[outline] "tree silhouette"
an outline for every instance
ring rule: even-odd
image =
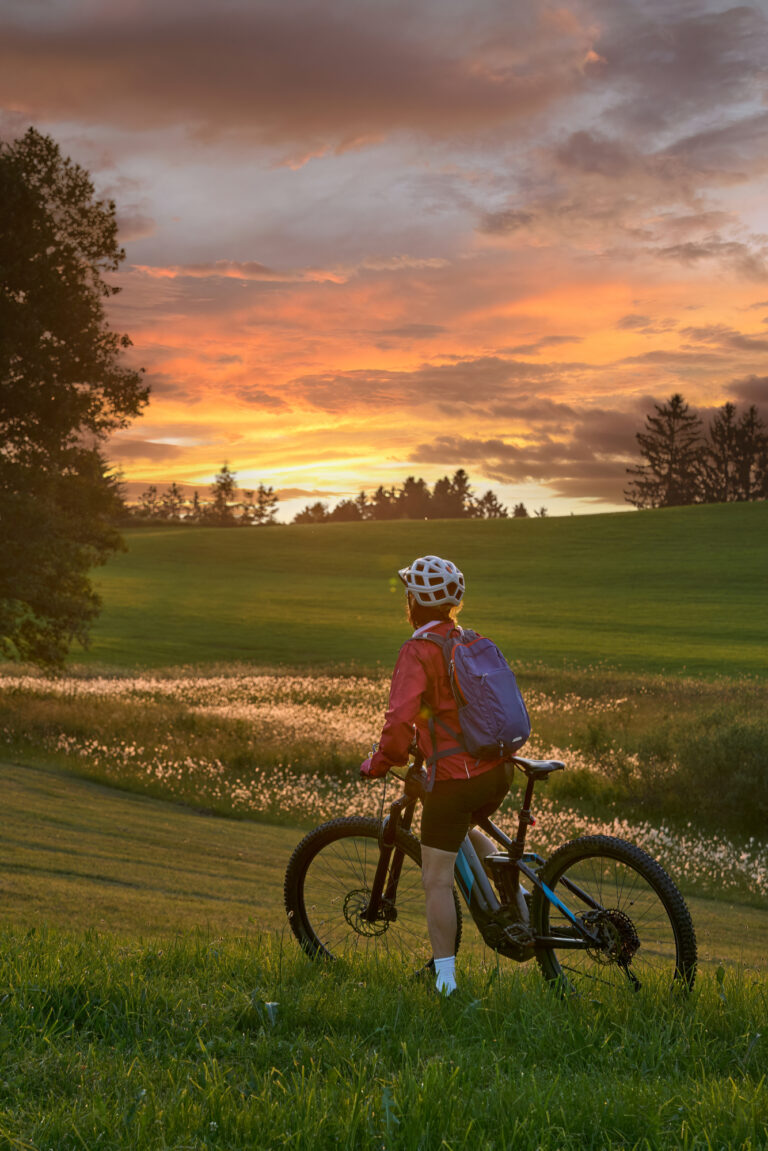
[[[654,404],[656,414],[646,416],[646,429],[636,435],[641,454],[647,462],[627,469],[628,474],[634,477],[625,491],[626,500],[639,508],[653,508],[691,504],[702,499],[702,468],[704,451],[702,441],[702,422],[699,416],[690,412],[689,407],[680,394],[674,394],[666,404]]]
[[[218,526],[232,526],[236,523],[235,510],[236,494],[238,486],[236,480],[236,474],[231,472],[226,462],[215,477],[211,488],[212,502],[204,510],[204,518],[206,522]]]
[[[501,518],[508,518],[508,512],[505,506],[502,505],[495,493],[489,489],[480,499],[475,500],[472,515],[478,518],[492,519]]]
[[[0,655],[60,666],[73,640],[84,643],[101,604],[87,576],[91,566],[104,562],[122,543],[113,522],[122,509],[117,478],[110,473],[102,451],[106,436],[139,415],[149,396],[138,371],[127,368],[122,360],[131,340],[108,327],[104,302],[119,290],[103,278],[117,269],[125,254],[118,246],[115,203],[96,199],[89,173],[63,156],[53,139],[30,128],[22,138],[0,146],[0,200],[4,222],[0,232],[0,601]]]

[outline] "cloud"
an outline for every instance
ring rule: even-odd
[[[183,453],[184,449],[177,444],[160,443],[148,440],[115,437],[110,440],[108,450],[109,460],[120,461],[149,461],[154,462],[174,460]]]
[[[477,227],[480,232],[491,235],[508,235],[528,228],[535,220],[535,213],[509,208],[496,211],[484,212]]]
[[[445,332],[446,330],[445,326],[437,324],[429,324],[409,323],[398,327],[381,329],[379,330],[378,334],[395,337],[407,340],[414,339],[420,340],[427,339]]]
[[[726,387],[726,391],[738,401],[768,408],[768,376],[761,376],[752,375],[731,381]]]
[[[327,411],[335,411],[359,407],[388,408],[397,405],[425,405],[430,406],[460,404],[473,408],[483,403],[511,397],[528,388],[531,381],[556,381],[559,374],[584,365],[562,364],[532,364],[496,356],[487,356],[438,364],[426,363],[410,371],[363,370],[311,374],[291,379],[285,391],[296,400]]]
[[[535,482],[550,486],[556,495],[592,498],[601,502],[621,503],[627,480],[626,468],[637,456],[636,434],[638,421],[637,414],[604,409],[579,411],[575,421],[556,438],[546,435],[535,442],[519,444],[497,437],[441,436],[417,446],[409,457],[411,462],[479,468],[484,476],[496,482],[505,484]]]
[[[736,272],[748,279],[759,281],[768,280],[768,269],[763,246],[757,251],[744,242],[725,240],[718,236],[714,236],[701,241],[690,241],[680,244],[657,248],[655,253],[661,258],[675,261],[688,266],[695,265],[702,261],[713,260],[720,260],[731,266]]]
[[[290,159],[296,164],[327,149],[351,149],[404,129],[441,139],[497,127],[527,126],[532,116],[581,80],[576,66],[584,40],[578,28],[537,27],[527,14],[505,13],[507,31],[524,24],[529,49],[548,32],[547,55],[508,50],[457,31],[451,38],[448,25],[423,27],[402,8],[394,21],[388,7],[339,2],[334,5],[264,3],[244,8],[171,3],[159,5],[127,4],[36,22],[6,16],[0,27],[0,100],[40,119],[107,123],[133,131],[179,124],[192,125],[199,139],[227,136],[293,149]]]
[[[697,342],[735,351],[760,352],[768,351],[768,338],[748,336],[723,324],[712,324],[703,326],[692,326],[681,329],[680,334]]]
[[[578,336],[553,336],[544,336],[533,343],[514,346],[500,349],[500,351],[514,355],[533,355],[546,348],[560,346],[565,344],[578,343],[582,341],[582,337]]]

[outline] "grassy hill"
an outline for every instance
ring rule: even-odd
[[[539,520],[399,522],[230,530],[180,527],[133,529],[125,533],[129,549],[96,574],[104,606],[89,653],[75,653],[73,661],[112,666],[147,667],[241,661],[263,665],[389,667],[405,634],[402,591],[395,570],[422,553],[451,556],[465,571],[468,587],[463,622],[491,634],[515,663],[552,666],[601,664],[633,671],[718,675],[765,674],[768,637],[768,504],[743,504]]]

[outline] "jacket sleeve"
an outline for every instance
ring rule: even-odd
[[[414,736],[414,724],[422,707],[423,697],[428,685],[426,670],[416,653],[416,645],[407,642],[400,651],[393,674],[387,711],[378,749],[373,755],[371,763],[371,774],[382,775],[393,766],[400,766],[407,763],[410,749]]]

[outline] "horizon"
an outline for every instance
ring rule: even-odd
[[[146,367],[152,396],[144,415],[110,439],[106,455],[130,483],[206,487],[226,460],[243,488],[264,484],[330,503],[419,474],[430,482],[463,466],[478,496],[491,487],[504,505],[546,506],[550,516],[630,509],[622,494],[646,413],[677,391],[705,418],[726,401],[768,412],[768,71],[768,14],[759,6],[591,0],[555,8],[541,1],[511,11],[498,0],[403,3],[233,3],[223,12],[210,0],[152,5],[146,0],[54,0],[43,7],[10,0],[0,17],[0,139],[14,139],[33,124],[92,174],[98,195],[115,199],[126,260],[112,280],[123,290],[108,306],[111,326],[131,336],[130,364]]]

